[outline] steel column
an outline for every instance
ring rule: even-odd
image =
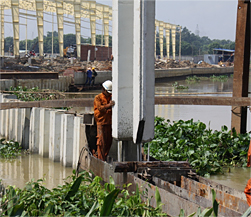
[[[44,33],[43,28],[43,10],[44,12],[43,4],[43,0],[36,0],[36,10],[37,20],[38,36],[38,41],[39,51],[40,57],[43,57],[44,53],[43,40],[44,35],[42,34]]]
[[[160,58],[163,59],[163,28],[164,24],[161,20],[159,23],[159,39],[160,53]]]
[[[14,56],[18,57],[19,55],[19,1],[17,0],[11,0],[12,19],[13,25],[13,32],[14,38],[13,36],[13,41],[14,47],[13,45],[14,53],[13,51]]]
[[[0,34],[1,38],[0,43],[0,55],[4,55],[4,7],[2,4],[0,8],[0,14],[1,12],[0,16],[0,20],[1,24],[0,29]]]
[[[237,17],[236,33],[235,50],[234,71],[233,86],[233,97],[248,97],[249,72],[250,56],[250,1],[238,0]],[[246,133],[247,121],[247,107],[232,107],[232,111],[231,128],[235,128],[238,133]],[[251,99],[250,104],[251,106]]]
[[[104,6],[103,11],[103,21],[104,31],[104,35],[105,47],[109,47],[109,8],[108,6]]]
[[[165,28],[166,40],[166,45],[167,59],[171,58],[170,57],[170,24],[166,24],[165,26],[166,30]]]
[[[172,32],[172,48],[173,56],[173,60],[175,60],[175,55],[176,51],[175,53],[176,41],[176,26],[174,25],[172,25],[171,34]]]
[[[92,46],[95,46],[96,44],[96,1],[93,1],[89,2],[89,7],[90,13],[89,11],[90,20],[91,36],[91,42]]]
[[[75,24],[76,40],[77,57],[77,59],[79,59],[80,61],[81,55],[81,0],[75,0],[74,8]]]
[[[63,19],[64,21],[63,14],[64,14],[63,7],[63,0],[57,0],[56,3],[57,22],[58,29],[58,33],[59,49],[60,57],[63,57],[64,55],[63,50],[64,46],[63,35]]]

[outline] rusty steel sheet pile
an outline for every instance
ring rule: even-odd
[[[91,172],[96,176],[100,176],[105,182],[109,182],[111,176],[115,182],[121,189],[124,184],[132,184],[129,188],[130,193],[131,192],[135,191],[137,185],[143,191],[148,191],[148,198],[154,197],[150,202],[151,206],[156,207],[155,196],[156,187],[158,187],[163,205],[162,210],[170,216],[178,216],[181,209],[185,210],[185,215],[191,214],[191,213],[196,211],[200,206],[202,210],[208,207],[212,207],[212,194],[211,189],[214,189],[216,193],[216,198],[219,203],[219,216],[241,216],[248,208],[244,193],[230,188],[197,175],[188,162],[184,161],[169,161],[148,161],[116,162],[110,157],[105,161],[100,160],[93,156],[87,146],[81,157],[80,166],[81,170],[85,170]]]

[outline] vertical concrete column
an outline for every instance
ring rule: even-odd
[[[64,47],[62,46],[64,46],[63,35],[63,19],[64,21],[63,14],[64,14],[63,9],[63,0],[56,0],[56,7],[57,19],[58,33],[59,49],[60,57],[63,57],[64,56],[63,51]]]
[[[154,135],[154,89],[155,85],[154,64],[154,39],[155,17],[155,0],[138,0],[134,2],[134,26],[140,28],[134,28],[133,67],[133,142],[139,144],[143,141],[149,141],[153,139]],[[163,25],[162,27],[162,39],[163,37]]]
[[[159,23],[159,40],[160,52],[160,56],[162,60],[163,58],[163,30],[164,24],[161,20]]]
[[[40,123],[39,140],[39,154],[44,157],[49,157],[49,142],[50,124],[50,110],[42,108],[40,110]]]
[[[142,141],[147,141],[153,139],[154,113],[154,38],[155,16],[155,1],[143,0],[130,1],[126,0],[113,0],[113,53],[114,57],[112,74],[113,78],[113,98],[116,104],[114,105],[112,120],[113,127],[112,136],[118,140],[129,140],[138,144]],[[126,22],[126,25],[118,25],[122,22]],[[138,149],[135,145],[135,151]]]
[[[13,42],[14,56],[19,56],[19,1],[17,0],[11,0],[12,19],[13,25],[13,31],[14,35],[13,38]]]
[[[113,0],[113,8],[112,43],[112,53],[114,57],[112,64],[112,71],[113,93],[112,97],[115,101],[115,105],[113,109],[112,122],[112,134],[114,138],[120,139],[124,138],[125,139],[132,140],[133,120],[133,28],[134,30],[133,15],[134,6],[132,0]],[[125,21],[125,26],[120,24]]]
[[[4,126],[5,130],[4,128],[5,133],[4,131],[4,136],[8,141],[9,137],[9,109],[5,109],[7,110],[4,110],[5,116]],[[5,98],[4,101],[5,102],[9,102],[9,100]]]
[[[64,125],[65,125],[64,129],[64,133],[63,150],[63,162],[62,162],[65,167],[72,167],[73,163],[73,150],[74,144],[73,146],[74,140],[74,116],[72,115],[65,114],[65,121]]]
[[[170,24],[166,24],[165,26],[166,30],[165,28],[166,42],[166,47],[167,55],[167,59],[170,59]]]
[[[104,6],[103,9],[104,7],[103,16],[103,21],[104,31],[104,35],[105,47],[109,47],[109,6]]]
[[[91,36],[91,42],[92,46],[95,46],[96,44],[96,1],[94,0],[90,1],[89,2],[89,7],[90,13],[89,11],[90,20]]]
[[[16,110],[16,127],[15,125],[16,129],[16,137],[18,142],[22,145],[22,134],[24,130],[25,116],[25,109],[21,108],[17,109]]]
[[[40,57],[43,57],[44,52],[43,41],[43,36],[44,38],[43,31],[44,33],[43,26],[43,9],[44,11],[43,4],[43,0],[38,0],[34,1],[36,2],[36,13],[37,19],[38,35],[38,41],[39,51]]]
[[[72,166],[75,170],[77,167],[79,157],[80,137],[80,125],[83,121],[84,120],[80,117],[74,117],[74,134],[73,141],[74,139],[73,144],[73,164]]]
[[[50,110],[50,118],[51,118],[50,122],[50,126],[49,143],[49,158],[54,161],[59,163],[60,159],[61,142],[62,138],[61,132],[62,120],[62,116],[65,114],[61,112],[57,112],[56,110],[52,110],[51,112]]]
[[[14,130],[15,114],[15,110],[13,109],[9,109],[9,130],[8,128],[9,134],[8,139],[10,140],[14,140]]]
[[[30,130],[29,147],[30,151],[33,153],[38,153],[39,151],[39,140],[40,132],[39,134],[40,128],[40,110],[42,109],[33,107],[33,108],[31,112]]]
[[[0,33],[1,37],[0,38],[1,38],[0,43],[0,55],[4,55],[4,7],[2,4],[0,7],[0,24],[1,22],[0,26],[1,24],[0,29]]]
[[[25,108],[24,111],[24,120],[22,134],[22,148],[25,149],[29,149],[30,138],[29,134],[30,136],[30,131],[31,115],[31,110],[33,109],[29,108]]]
[[[175,60],[175,55],[176,51],[175,53],[176,41],[176,26],[174,25],[172,25],[171,34],[172,32],[172,46],[173,56],[173,60]]]
[[[80,61],[81,55],[81,12],[80,14],[81,10],[81,1],[79,0],[75,0],[74,7],[75,24],[76,40],[77,53],[77,57]]]
[[[60,135],[60,161],[63,165],[64,151],[64,141],[65,137],[64,139],[65,135],[66,127],[65,121],[66,123],[66,116],[67,115],[63,114],[59,116],[61,116],[61,120]]]
[[[0,109],[0,139],[3,135],[3,128],[4,130],[3,126],[4,112],[5,111]],[[0,103],[4,102],[3,101],[3,94],[0,93]]]

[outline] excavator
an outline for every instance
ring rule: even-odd
[[[74,45],[71,45],[67,47],[64,49],[63,48],[64,57],[70,58],[71,57],[77,57],[76,44],[72,44]]]

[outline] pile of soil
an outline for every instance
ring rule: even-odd
[[[155,69],[162,69],[179,68],[190,68],[201,67],[205,67],[209,68],[216,67],[214,66],[202,61],[200,64],[196,64],[189,61],[190,60],[181,61],[177,61],[170,59],[169,59],[165,61],[164,60],[158,61],[155,62]]]

